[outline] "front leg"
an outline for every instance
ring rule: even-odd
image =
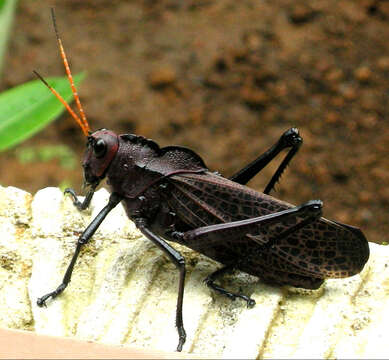
[[[184,344],[186,340],[186,334],[183,323],[183,317],[182,313],[184,290],[186,270],[185,265],[185,260],[183,256],[165,241],[151,231],[148,227],[147,220],[143,218],[136,218],[135,223],[138,228],[143,234],[163,251],[175,265],[179,269],[180,273],[178,293],[176,312],[176,326],[178,331],[179,337],[179,342],[177,347],[177,351],[181,351]]]
[[[71,276],[77,259],[81,250],[82,246],[88,242],[110,211],[122,200],[122,196],[116,193],[112,193],[110,197],[108,203],[93,220],[90,224],[84,231],[79,238],[77,244],[75,252],[67,269],[62,282],[55,290],[37,299],[37,305],[41,307],[46,305],[46,301],[50,298],[54,298],[63,292],[71,280]]]

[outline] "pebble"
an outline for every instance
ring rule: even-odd
[[[389,70],[389,57],[387,56],[383,56],[385,57],[380,57],[377,61],[377,65],[380,70],[385,71]]]
[[[171,85],[175,82],[177,77],[175,69],[169,66],[165,66],[154,70],[150,73],[149,78],[149,82],[152,88],[159,88]]]
[[[354,75],[357,80],[361,82],[368,82],[371,78],[372,76],[372,72],[369,67],[365,66],[361,66],[354,71]]]
[[[309,22],[313,20],[316,14],[316,12],[307,5],[305,4],[296,4],[292,9],[289,15],[289,18],[292,23],[297,24],[301,24]]]

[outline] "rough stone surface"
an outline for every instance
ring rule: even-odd
[[[177,333],[174,325],[178,274],[175,268],[157,248],[141,235],[125,215],[121,205],[112,211],[82,253],[76,265],[72,281],[64,293],[53,301],[48,301],[47,308],[37,308],[36,299],[59,285],[73,252],[78,235],[106,203],[109,195],[105,189],[97,191],[89,210],[81,213],[74,208],[70,199],[63,196],[58,188],[48,188],[38,191],[34,196],[13,187],[0,188],[0,327],[31,330],[37,333],[73,337],[111,344],[125,344],[171,351],[177,346]],[[351,278],[340,280],[327,280],[321,288],[315,291],[270,287],[253,277],[238,272],[225,278],[224,285],[251,294],[258,304],[250,310],[240,301],[232,302],[209,291],[201,280],[219,266],[212,261],[183,247],[175,246],[187,257],[188,273],[185,290],[184,315],[187,338],[184,351],[200,354],[211,354],[226,358],[389,358],[389,352],[385,338],[389,314],[388,302],[389,298],[389,247],[370,244],[371,257],[362,273]]]

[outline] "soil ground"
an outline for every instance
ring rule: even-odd
[[[388,125],[389,71],[389,2],[368,0],[351,1],[347,0],[308,1],[288,0],[142,0],[132,1],[108,0],[80,1],[20,0],[3,78],[2,90],[33,79],[32,70],[36,69],[46,77],[64,74],[50,20],[50,7],[55,6],[60,31],[74,74],[86,69],[87,75],[79,91],[92,128],[110,128],[119,133],[137,133],[156,140],[161,146],[176,144],[187,146],[199,153],[211,169],[219,171],[228,177],[272,145],[287,128],[298,127],[305,143],[277,186],[275,196],[295,204],[318,198],[324,200],[324,216],[361,227],[370,241],[379,242],[388,241],[389,225],[389,129]],[[64,115],[38,135],[0,157],[0,184],[20,187],[32,192],[47,186],[56,186],[64,180],[80,190],[82,179],[81,167],[66,171],[56,159],[49,162],[24,164],[17,160],[17,150],[46,144],[69,145],[81,161],[84,145],[82,133],[68,115]],[[250,183],[251,187],[262,190],[279,162],[274,162]]]

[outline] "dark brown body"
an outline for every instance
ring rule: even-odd
[[[242,298],[250,308],[256,302],[246,295],[229,291],[215,283],[216,278],[232,268],[241,270],[276,285],[289,285],[310,289],[317,289],[326,278],[336,278],[352,276],[361,271],[369,257],[368,243],[362,232],[358,228],[321,218],[322,201],[311,200],[299,206],[294,206],[268,195],[302,142],[297,129],[292,128],[285,132],[275,145],[229,179],[209,171],[201,158],[190,149],[174,146],[160,148],[155,142],[136,135],[117,135],[111,131],[103,129],[88,135],[86,152],[83,163],[85,182],[91,187],[83,202],[79,201],[74,190],[66,188],[65,192],[73,196],[74,204],[80,211],[88,207],[97,186],[105,177],[112,190],[109,201],[79,237],[76,249],[62,282],[54,291],[46,294],[37,300],[38,306],[44,306],[47,300],[61,294],[70,282],[75,263],[83,245],[87,243],[110,211],[121,201],[127,213],[142,233],[166,254],[179,270],[179,278],[176,315],[176,323],[179,339],[177,350],[181,351],[186,339],[183,321],[183,304],[186,269],[184,257],[165,240],[180,243],[226,265],[206,277],[206,284],[214,290],[232,299]],[[285,148],[291,148],[265,189],[263,194],[244,185]]]
[[[112,191],[124,196],[123,204],[129,217],[133,219],[139,217],[146,218],[153,232],[168,240],[179,242],[215,260],[261,278],[274,284],[286,284],[306,288],[318,288],[325,278],[338,278],[351,276],[361,271],[369,256],[369,250],[367,240],[359,229],[322,218],[308,225],[269,247],[265,246],[267,241],[289,227],[298,222],[298,218],[288,220],[268,226],[250,225],[245,232],[231,234],[227,230],[198,237],[192,241],[181,241],[171,235],[174,231],[184,232],[209,225],[257,217],[294,207],[292,205],[234,182],[208,170],[199,156],[188,149],[177,147],[160,148],[152,141],[132,135],[120,135],[119,140],[119,149],[106,174]]]
[[[278,142],[252,162],[233,175],[230,180],[209,171],[201,158],[190,149],[174,146],[161,148],[154,142],[137,135],[118,135],[104,128],[92,133],[76,92],[64,50],[56,26],[53,9],[52,17],[60,50],[80,115],[75,114],[59,94],[37,73],[36,74],[64,105],[80,126],[87,139],[87,148],[83,162],[85,185],[91,187],[82,202],[78,200],[76,192],[69,188],[64,191],[72,196],[74,205],[81,211],[90,205],[95,189],[106,176],[112,192],[108,202],[79,237],[75,251],[61,284],[54,290],[37,299],[37,306],[45,306],[48,299],[59,296],[70,283],[73,270],[82,248],[90,239],[112,209],[122,202],[129,217],[133,220],[140,231],[161,250],[175,265],[179,271],[179,277],[176,316],[176,324],[179,340],[176,351],[181,351],[186,340],[183,318],[183,304],[186,269],[184,257],[165,240],[179,242],[225,265],[206,278],[206,284],[214,290],[232,299],[240,298],[246,301],[249,307],[255,305],[255,301],[244,294],[234,293],[215,284],[215,279],[231,268],[239,269],[273,284],[285,284],[311,289],[318,288],[326,278],[335,278],[351,276],[361,271],[369,256],[369,247],[366,239],[359,229],[320,217],[323,203],[319,200],[311,200],[299,206],[294,206],[268,195],[303,142],[297,128],[291,128],[282,135]],[[290,149],[262,193],[253,190],[243,185],[259,172],[284,149]]]

